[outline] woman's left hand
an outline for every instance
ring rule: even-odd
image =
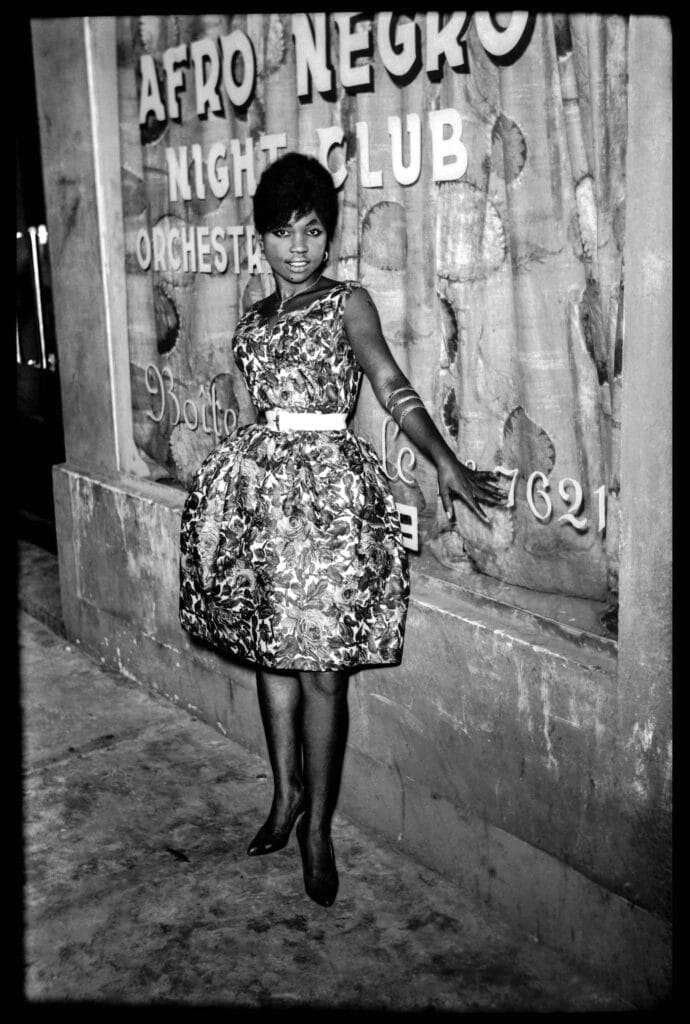
[[[500,483],[498,475],[492,471],[472,470],[451,455],[437,466],[439,491],[443,506],[449,519],[453,519],[453,506],[452,495],[458,496],[485,524],[489,525],[490,521],[481,505],[486,504],[496,506],[505,504],[506,494]]]

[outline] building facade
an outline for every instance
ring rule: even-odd
[[[251,750],[265,752],[251,671],[193,643],[178,624],[178,524],[187,486],[205,454],[253,412],[229,353],[231,333],[241,311],[272,287],[251,223],[251,197],[263,165],[288,148],[312,153],[329,166],[339,190],[342,219],[328,259],[332,276],[362,281],[376,301],[389,345],[459,457],[502,473],[511,497],[488,531],[459,507],[452,529],[439,512],[432,469],[379,408],[365,382],[353,426],[375,443],[395,494],[418,526],[408,630],[402,666],[355,673],[350,689],[350,734],[341,809],[499,909],[528,934],[608,973],[631,998],[646,1000],[668,986],[671,879],[671,31],[665,19],[587,15],[311,14],[40,19],[32,25],[66,452],[53,477],[65,629],[110,665],[164,694]]]

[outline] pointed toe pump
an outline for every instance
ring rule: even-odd
[[[306,842],[303,832],[304,819],[301,819],[297,826],[296,833],[302,861],[305,892],[314,901],[324,907],[330,907],[335,901],[338,889],[339,880],[336,868],[333,845],[329,838],[330,863],[327,872],[323,874],[312,874],[308,869]]]
[[[301,800],[290,816],[284,828],[280,829],[268,829],[266,825],[262,826],[248,847],[247,852],[248,856],[260,856],[276,852],[284,848],[288,842],[294,825],[303,810],[303,803]]]

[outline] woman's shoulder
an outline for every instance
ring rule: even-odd
[[[346,306],[350,304],[350,301],[354,296],[356,301],[369,295],[366,289],[357,279],[345,279],[338,281],[332,281],[327,289],[327,293],[336,296],[340,296],[344,297]]]
[[[345,280],[333,283],[340,287],[350,296],[355,296],[360,299],[370,296],[370,294],[366,287],[358,279],[345,279]]]
[[[357,279],[347,279],[333,283],[333,287],[325,293],[334,297],[334,302],[338,307],[345,322],[360,318],[366,315],[367,310],[376,309],[367,288]]]
[[[347,297],[345,309],[352,315],[362,314],[369,310],[375,310],[376,306],[368,289],[358,281],[351,280],[343,283],[347,284]]]
[[[363,287],[359,281],[355,279],[345,279],[343,280],[333,281],[333,285],[341,287],[345,290],[352,292]]]
[[[340,280],[326,275],[322,275],[316,287],[316,293],[318,296],[350,290],[354,287],[359,287],[359,282],[348,279]]]
[[[350,296],[361,287],[358,281],[349,279],[340,280],[323,275],[315,289],[308,298],[312,299],[307,308],[311,305],[319,305],[324,302],[336,305],[340,308],[349,301]]]

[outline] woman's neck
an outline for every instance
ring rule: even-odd
[[[291,283],[283,283],[279,286],[276,281],[276,293],[281,304],[285,303],[302,292],[306,292],[317,285],[323,276],[322,272],[318,272],[313,278],[302,284],[294,287]]]
[[[276,284],[276,294],[278,298],[278,302],[277,309],[278,313],[282,312],[287,303],[292,299],[303,293],[306,293],[315,287],[319,282],[323,276],[320,272],[313,281],[306,282],[286,293],[284,290],[282,293]]]

